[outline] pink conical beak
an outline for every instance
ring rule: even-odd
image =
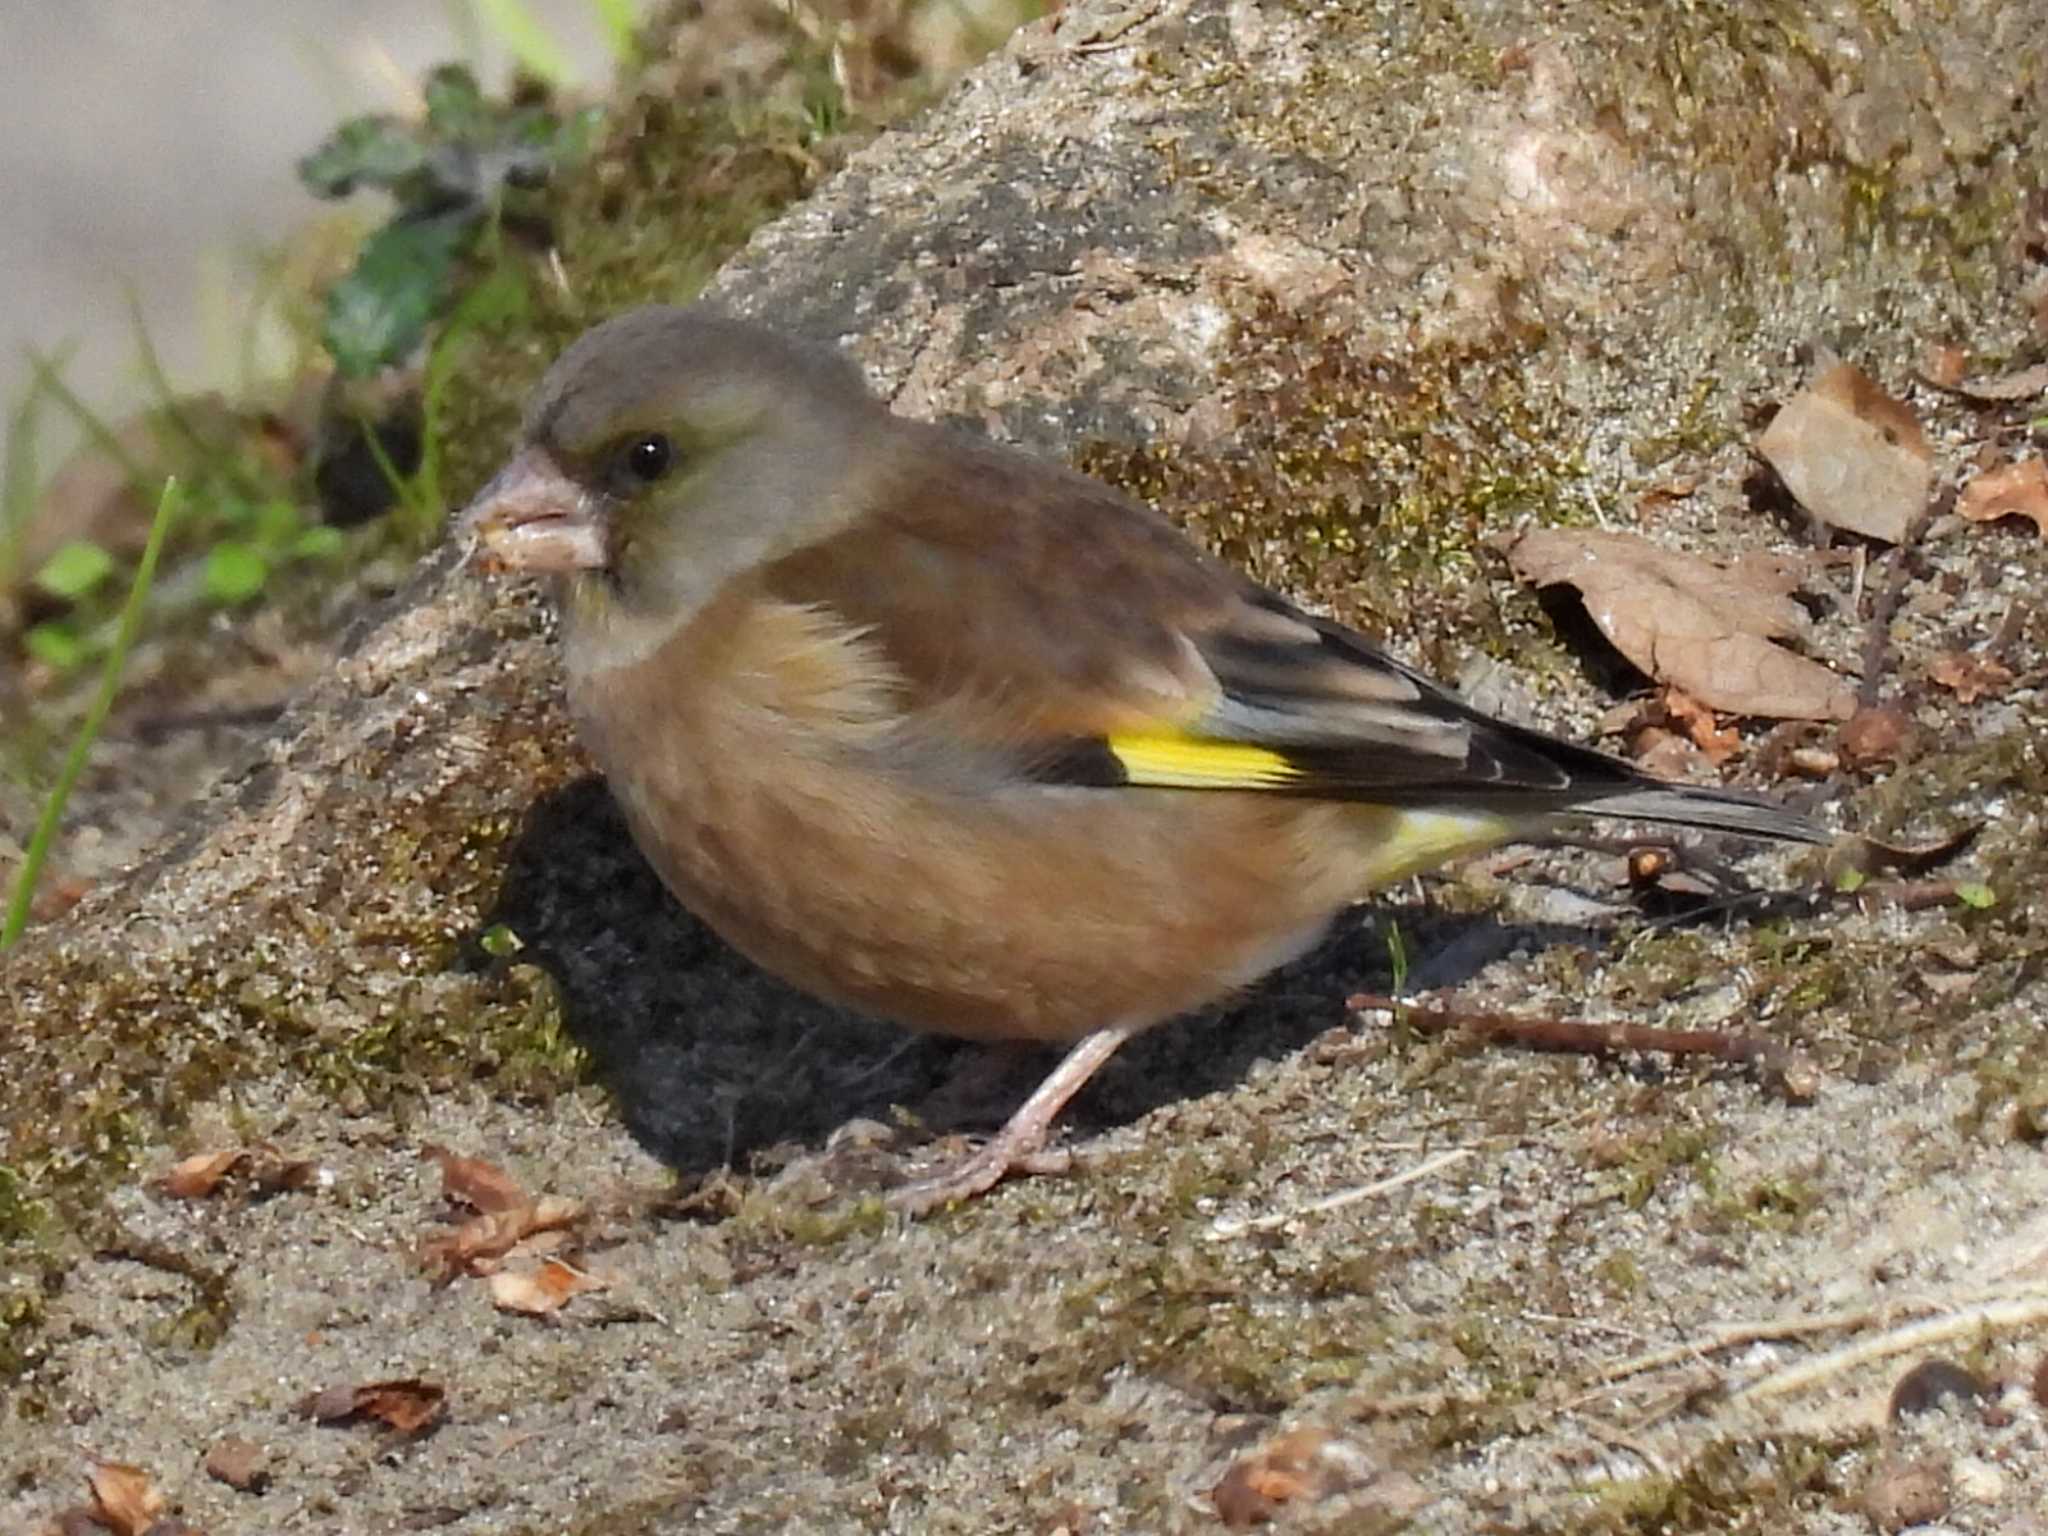
[[[530,446],[520,449],[473,499],[456,522],[457,536],[470,541],[470,560],[486,570],[528,573],[566,573],[602,569],[609,564],[608,536],[597,500],[562,471],[544,450]]]

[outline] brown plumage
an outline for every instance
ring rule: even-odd
[[[651,309],[596,327],[556,363],[529,413],[520,450],[465,517],[492,562],[559,577],[571,707],[643,850],[679,899],[751,958],[817,994],[914,1027],[976,1038],[1077,1042],[1068,1058],[971,1165],[899,1198],[912,1210],[979,1191],[1037,1153],[1059,1108],[1124,1038],[1245,984],[1313,942],[1333,914],[1377,885],[1570,814],[1614,814],[1822,842],[1814,825],[1741,795],[1654,782],[1616,759],[1480,715],[1340,626],[1310,617],[1197,549],[1151,511],[1057,465],[886,412],[838,355],[698,310]]]

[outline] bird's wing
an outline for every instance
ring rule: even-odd
[[[1156,514],[1087,478],[934,429],[921,429],[914,469],[868,490],[875,503],[855,528],[783,559],[764,576],[777,599],[829,608],[868,634],[902,676],[910,711],[943,711],[951,729],[975,729],[1059,782],[1265,791],[1536,817],[1610,800],[1614,813],[1802,838],[1817,836],[1804,821],[1729,792],[1664,786],[1614,757],[1484,716],[1342,625],[1310,616],[1199,550]]]

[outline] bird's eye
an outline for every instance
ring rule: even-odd
[[[661,478],[670,466],[673,454],[669,438],[656,432],[636,437],[628,443],[623,454],[623,465],[633,478],[644,483],[651,483]]]

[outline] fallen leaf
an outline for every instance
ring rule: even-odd
[[[1959,702],[1968,705],[1981,697],[1998,695],[2014,680],[2015,674],[1995,658],[1976,651],[1950,651],[1936,657],[1929,667],[1929,678],[1955,694]]]
[[[1388,1475],[1363,1446],[1319,1427],[1305,1427],[1281,1433],[1234,1461],[1211,1491],[1210,1502],[1225,1525],[1234,1531],[1272,1522],[1288,1506],[1303,1506],[1383,1483],[1381,1513],[1400,1516],[1414,1513],[1413,1500],[1422,1492],[1401,1474]]]
[[[445,1193],[485,1214],[511,1210],[529,1203],[529,1198],[517,1181],[501,1168],[483,1159],[463,1157],[437,1144],[421,1148],[421,1155],[435,1161],[441,1169]]]
[[[1682,780],[1694,776],[1701,768],[1701,754],[1686,738],[1663,726],[1650,725],[1636,732],[1630,739],[1630,753],[1638,768],[1656,777],[1669,780]]]
[[[499,1309],[537,1315],[555,1312],[580,1293],[606,1289],[609,1282],[558,1259],[549,1259],[536,1270],[528,1272],[502,1271],[489,1276],[487,1282],[493,1302]]]
[[[1783,406],[1759,439],[1758,450],[1804,509],[1822,523],[1890,543],[1901,542],[1926,507],[1933,480],[1932,452],[1916,415],[1852,364],[1838,363]]]
[[[1922,376],[1932,385],[1973,400],[1990,403],[2003,403],[2034,398],[2048,391],[2048,364],[2037,364],[2033,366],[1972,380],[1963,378],[1959,369],[1952,379],[1923,368]]]
[[[1897,760],[1905,755],[1914,738],[1912,723],[1904,711],[1896,706],[1870,706],[1857,709],[1839,731],[1836,744],[1842,760],[1853,767],[1866,767]]]
[[[340,1423],[359,1418],[375,1418],[403,1435],[415,1436],[441,1418],[446,1406],[445,1388],[418,1378],[402,1378],[351,1386],[334,1387],[306,1396],[297,1407],[301,1415],[321,1423]]]
[[[230,1150],[196,1154],[179,1161],[159,1180],[159,1189],[177,1199],[200,1199],[211,1195],[230,1171],[249,1156],[246,1148],[235,1148]]]
[[[1951,343],[1932,343],[1925,350],[1919,371],[1922,379],[1938,388],[1955,390],[1965,376],[1968,358],[1962,348]]]
[[[1689,498],[1697,492],[1701,483],[1698,475],[1678,475],[1648,487],[1637,498],[1637,513],[1647,520],[1653,514],[1661,511],[1666,507]]]
[[[203,1466],[208,1475],[234,1489],[244,1492],[261,1492],[270,1482],[270,1474],[262,1447],[243,1437],[227,1436],[210,1446]]]
[[[547,1233],[573,1226],[585,1214],[580,1203],[562,1196],[545,1196],[533,1202],[479,1216],[422,1245],[419,1255],[427,1268],[445,1282],[463,1274],[484,1275],[533,1235]]]
[[[274,1147],[260,1143],[251,1146],[197,1154],[181,1160],[157,1181],[162,1192],[179,1199],[202,1199],[213,1195],[228,1175],[242,1170],[258,1194],[266,1196],[307,1187],[317,1178],[317,1166],[310,1160],[287,1158]]]
[[[2048,461],[2033,458],[1987,470],[1974,477],[1959,493],[1955,510],[1969,522],[1990,522],[2012,515],[2032,519],[2043,538],[2048,538]]]
[[[1733,729],[1721,727],[1713,711],[1678,688],[1666,688],[1660,702],[1667,719],[1684,729],[1688,738],[1713,765],[1719,767],[1741,750],[1741,737]]]
[[[1828,668],[1773,642],[1802,634],[1808,626],[1805,611],[1788,595],[1797,582],[1786,564],[1765,557],[1723,564],[1661,548],[1633,534],[1579,529],[1531,529],[1512,541],[1506,553],[1518,577],[1536,586],[1571,585],[1579,591],[1594,622],[1626,658],[1653,680],[1675,686],[1705,706],[1733,714],[1802,719],[1847,719],[1855,710],[1855,689]]]
[[[142,1469],[131,1465],[108,1462],[95,1463],[87,1479],[92,1498],[95,1518],[119,1536],[140,1536],[152,1527],[168,1505],[168,1501]]]

